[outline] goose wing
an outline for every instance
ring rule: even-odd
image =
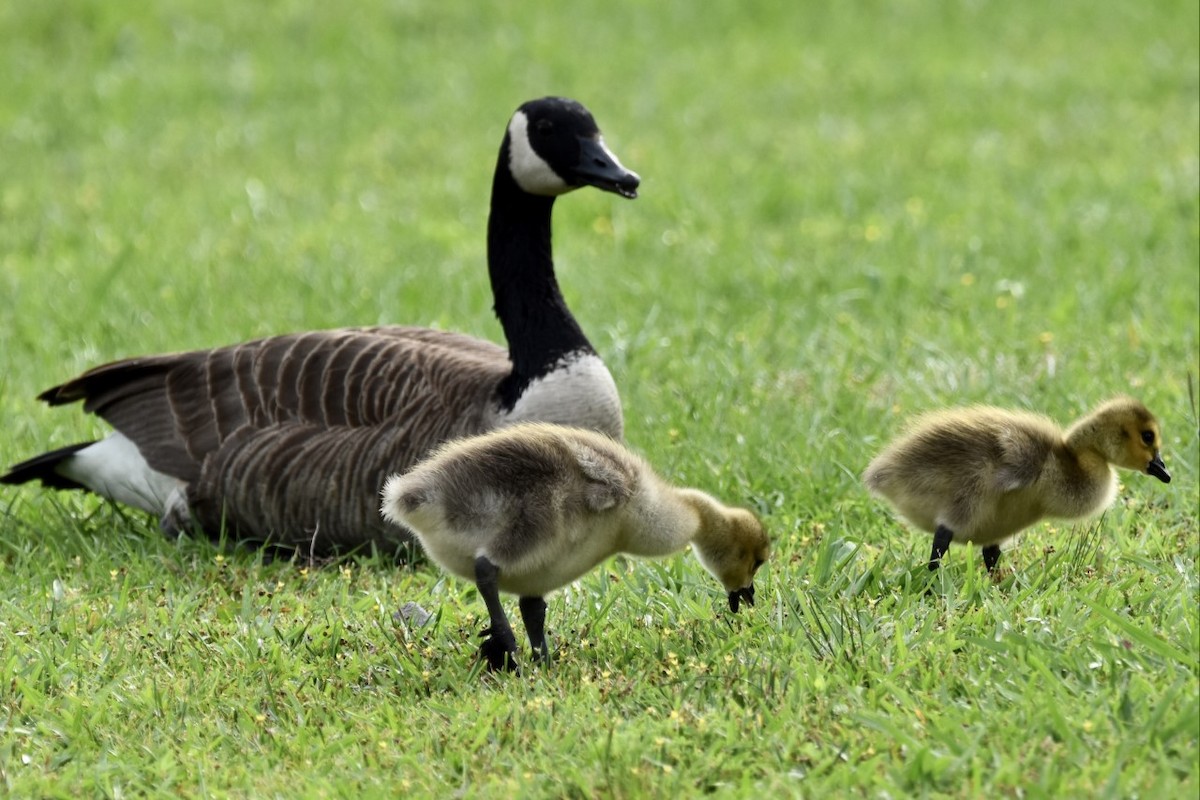
[[[300,430],[313,434],[327,430],[334,441],[348,430],[398,426],[411,432],[396,439],[418,449],[405,459],[408,464],[427,449],[429,435],[414,440],[412,432],[423,430],[434,436],[441,431],[436,419],[455,420],[469,430],[472,426],[470,407],[486,408],[491,394],[510,369],[506,351],[497,345],[462,335],[419,328],[387,326],[334,330],[278,336],[220,348],[129,359],[102,365],[44,393],[39,397],[54,406],[83,400],[85,410],[98,415],[135,443],[150,467],[188,482],[199,480],[207,459],[227,447],[235,451],[240,443],[255,442],[261,457],[272,451],[265,443]],[[232,457],[224,453],[217,464]]]
[[[636,490],[640,472],[634,459],[621,453],[614,447],[593,437],[585,438],[577,434],[566,438],[567,448],[579,469],[584,482],[584,504],[587,509],[594,512],[603,511],[626,503]]]
[[[318,553],[349,549],[370,542],[403,542],[409,538],[403,528],[385,521],[379,513],[380,491],[388,475],[405,470],[422,453],[438,445],[438,439],[462,435],[461,426],[444,417],[432,427],[416,419],[372,427],[323,427],[292,420],[257,429],[247,425],[232,435],[205,460],[198,479],[187,487],[189,519],[207,533],[227,531],[234,535],[298,547]]]
[[[1055,432],[1043,424],[1041,418],[1031,417],[999,426],[995,435],[995,467],[991,477],[995,490],[1002,492],[1014,492],[1031,487],[1039,478],[1055,444]]]

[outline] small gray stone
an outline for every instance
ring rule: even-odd
[[[398,611],[394,613],[393,618],[397,623],[402,622],[417,628],[424,626],[428,623],[432,615],[415,602],[406,602]]]

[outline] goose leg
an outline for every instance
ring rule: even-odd
[[[545,636],[544,622],[547,605],[542,597],[523,597],[519,598],[519,607],[525,627],[529,637],[535,660],[544,662],[548,660],[549,652]]]
[[[934,536],[929,564],[929,570],[934,571],[938,569],[942,558],[948,549],[954,534],[943,525],[939,525],[935,532]]]
[[[999,545],[993,544],[982,548],[982,554],[986,568],[990,572],[994,572],[996,566],[1001,554],[1001,549]]]
[[[475,560],[475,571],[477,587],[487,606],[491,624],[489,628],[483,632],[483,640],[480,645],[480,654],[487,662],[490,671],[502,670],[517,671],[516,653],[517,649],[515,638],[500,601],[497,580],[499,568],[486,557],[481,555]]]

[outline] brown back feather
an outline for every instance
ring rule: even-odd
[[[377,513],[378,491],[386,474],[405,469],[444,439],[482,431],[498,384],[511,371],[506,351],[502,347],[462,335],[419,328],[377,327],[278,336],[227,347],[120,361],[100,366],[41,395],[52,406],[82,400],[86,411],[98,414],[135,443],[151,467],[194,484],[189,494],[203,509],[202,526],[214,533],[224,516],[246,530],[298,539],[297,528],[311,529],[310,510],[319,508],[323,532],[346,539],[388,530]],[[312,498],[312,487],[322,480],[342,482],[345,491]],[[296,508],[286,508],[289,486],[304,495]]]

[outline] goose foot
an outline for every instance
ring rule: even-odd
[[[993,544],[982,548],[982,554],[986,568],[990,573],[994,573],[1001,554],[1001,549],[999,545]]]
[[[941,560],[947,551],[954,535],[951,530],[940,524],[935,532],[932,547],[930,559],[928,567],[930,571],[935,571],[939,568]]]
[[[530,640],[534,661],[544,663],[549,661],[549,650],[545,635],[544,619],[547,606],[542,597],[520,597],[519,602],[519,607],[523,622]]]
[[[499,598],[498,583],[499,567],[482,554],[475,561],[476,584],[481,596],[484,600],[489,613],[491,624],[482,634],[483,640],[480,645],[479,652],[491,671],[518,671],[516,656],[517,649],[514,635]]]
[[[479,647],[480,658],[486,662],[488,670],[493,672],[508,671],[519,673],[519,666],[516,659],[517,649],[515,638],[511,629],[504,631],[496,631],[493,626],[481,632],[482,640]]]

